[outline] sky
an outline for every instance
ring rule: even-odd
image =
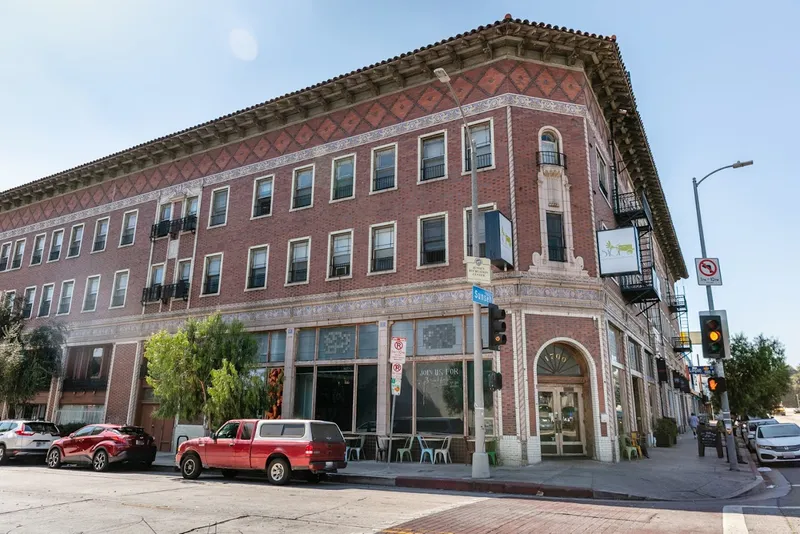
[[[800,92],[800,55],[794,35],[800,15],[800,1],[773,0],[767,10],[743,1],[572,1],[568,2],[407,0],[403,2],[327,0],[260,1],[152,0],[125,2],[117,0],[1,0],[0,5],[0,190],[13,187],[304,87],[503,18],[506,15],[618,37],[691,278],[680,283],[688,298],[692,330],[698,330],[697,311],[707,309],[704,291],[694,279],[694,258],[700,256],[691,180],[739,160],[755,160],[754,166],[717,173],[699,188],[709,257],[720,257],[723,286],[714,289],[715,307],[727,310],[732,332],[777,337],[785,344],[789,363],[800,364],[800,325],[793,314],[800,294],[792,268],[800,263],[799,183],[790,139],[796,139],[800,113],[796,100]]]

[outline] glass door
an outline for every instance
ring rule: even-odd
[[[580,408],[582,402],[581,393],[577,391],[572,391],[572,388],[564,388],[559,392],[560,426],[560,454],[565,455],[584,455],[584,444],[581,430],[582,416]]]
[[[556,396],[554,390],[545,390],[540,387],[538,404],[540,437],[541,451],[542,455],[555,455],[559,454],[559,449],[556,430],[557,423],[556,419],[557,413],[555,409]]]
[[[583,434],[581,409],[582,403],[582,393],[571,387],[555,386],[551,387],[540,387],[538,403],[541,455],[559,456],[566,455],[584,455],[585,451]]]

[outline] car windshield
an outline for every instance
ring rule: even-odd
[[[313,441],[322,442],[338,442],[343,443],[344,439],[337,425],[332,423],[311,423],[312,439]]]
[[[795,424],[774,424],[769,426],[762,426],[760,433],[763,438],[773,438],[796,437],[800,436],[800,427]]]
[[[57,427],[53,423],[41,422],[25,422],[24,427],[25,431],[32,432],[39,434],[48,434],[56,436],[59,435],[59,431]]]

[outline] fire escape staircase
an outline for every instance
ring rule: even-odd
[[[671,339],[674,352],[683,354],[684,358],[691,364],[691,359],[692,345],[689,332],[688,308],[684,294],[668,294],[668,304],[669,310],[673,315],[679,325],[678,336]]]
[[[614,197],[614,213],[618,227],[635,227],[638,231],[641,273],[623,275],[619,277],[620,286],[624,298],[631,304],[639,304],[643,313],[650,307],[662,301],[660,282],[655,270],[654,255],[652,240],[653,223],[651,210],[643,192],[621,193],[615,190]]]

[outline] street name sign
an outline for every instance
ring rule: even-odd
[[[689,370],[690,374],[705,375],[709,376],[715,373],[713,366],[708,365],[704,366],[689,366]]]
[[[493,296],[492,292],[479,287],[480,286],[473,285],[472,292],[472,301],[482,306],[487,306],[493,303]]]

